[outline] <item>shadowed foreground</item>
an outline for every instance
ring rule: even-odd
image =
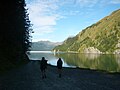
[[[57,72],[57,68],[53,66],[48,65],[47,73],[47,77],[46,79],[42,79],[41,77],[41,73],[39,67],[39,62],[37,61],[30,61],[28,64],[14,70],[9,71],[4,74],[0,75],[0,90],[120,90],[120,74],[109,74],[104,72],[98,71],[88,70],[82,69],[64,68],[63,67],[63,71],[62,78],[59,78]]]

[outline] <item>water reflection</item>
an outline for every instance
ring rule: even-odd
[[[84,54],[68,53],[58,53],[60,54],[56,53],[57,54],[51,53],[31,53],[31,55],[29,57],[32,59],[38,60],[42,59],[40,58],[44,56],[45,58],[49,60],[48,63],[56,66],[57,61],[59,57],[62,58],[62,59],[64,63],[64,65],[63,63],[64,67],[76,67],[85,68],[94,69],[103,70],[111,72],[120,72],[120,57],[119,55],[115,55],[109,54],[109,55],[93,54]]]
[[[62,57],[67,64],[69,65],[76,66],[82,68],[88,68],[92,69],[105,70],[111,72],[120,72],[120,57],[117,55],[108,55],[94,54],[56,54],[57,57]]]
[[[92,60],[97,58],[101,55],[99,54],[91,54],[87,53],[89,54],[84,54],[86,58],[89,58],[87,59]]]

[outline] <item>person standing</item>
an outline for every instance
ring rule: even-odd
[[[40,67],[42,75],[42,79],[46,78],[46,74],[47,64],[48,59],[47,61],[44,56],[43,58],[42,56],[42,59],[40,63]]]
[[[63,63],[60,57],[57,62],[58,73],[60,78],[61,78],[62,70],[62,65]]]

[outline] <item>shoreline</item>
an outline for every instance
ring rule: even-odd
[[[120,74],[120,72],[109,72],[105,70],[101,70],[93,69],[86,68],[74,67],[61,67],[64,69],[74,69],[72,70],[76,69],[80,70],[89,71],[97,72],[109,74]],[[47,65],[52,67],[56,68],[58,67],[50,64]]]
[[[60,78],[59,79],[57,70],[58,71],[56,66],[53,66],[48,64],[46,72],[47,78],[43,79],[42,79],[41,75],[40,66],[40,62],[36,60],[37,61],[31,61],[25,65],[22,66],[13,70],[11,70],[7,72],[2,75],[0,75],[0,90],[22,90],[20,89],[25,90],[120,90],[120,74],[110,74],[102,71],[94,70],[79,68],[69,68],[63,67],[62,72],[62,77]]]
[[[85,70],[94,71],[103,73],[112,74],[120,74],[120,72],[110,72],[105,70],[93,69],[87,68],[83,68],[75,66],[76,67],[61,67],[64,69],[72,69]],[[47,65],[52,67],[57,68],[57,66],[51,64],[47,64]],[[39,60],[29,60],[34,62],[35,61],[41,61]]]

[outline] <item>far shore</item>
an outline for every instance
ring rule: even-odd
[[[91,53],[93,52],[89,53],[91,52],[87,53],[83,52],[71,51],[55,51],[49,50],[51,51],[29,51],[27,52],[34,53],[71,53],[84,54],[109,54],[120,55],[120,53],[113,53],[115,52],[111,53],[106,52],[98,53]]]

